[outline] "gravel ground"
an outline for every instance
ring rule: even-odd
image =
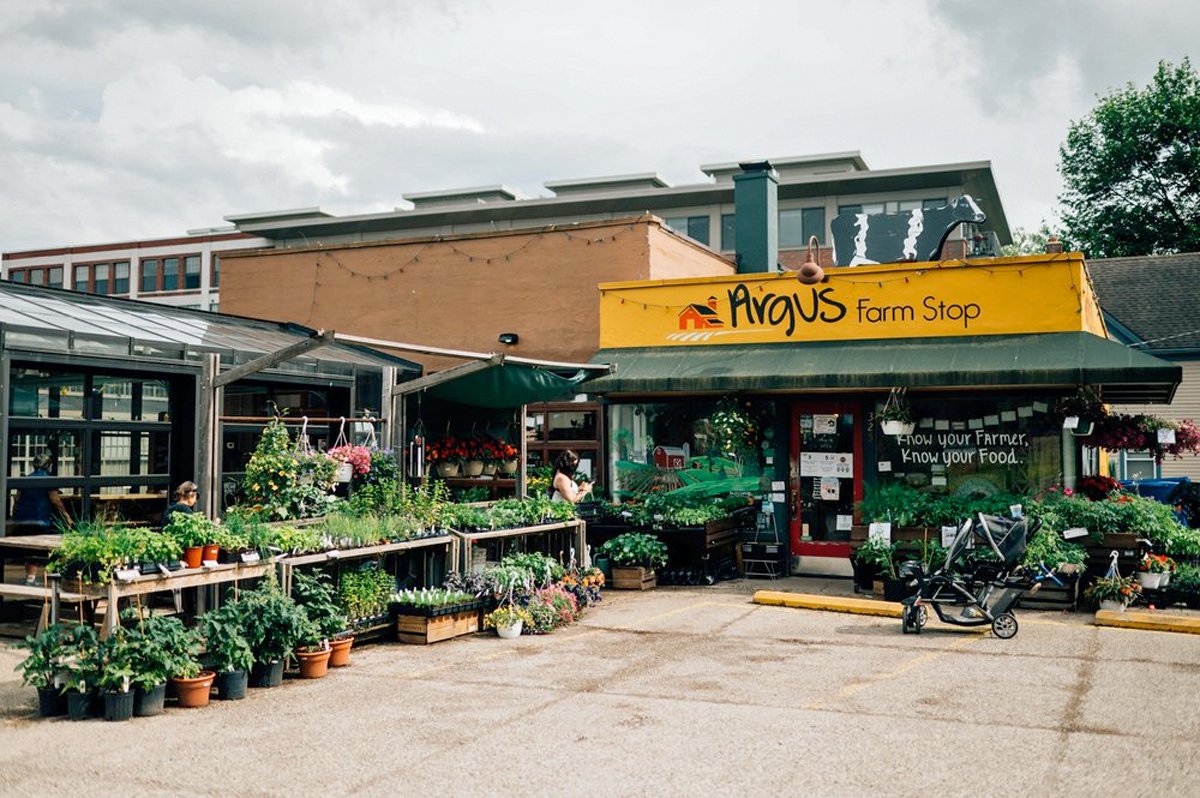
[[[932,623],[922,636],[902,636],[897,620],[757,606],[748,602],[753,588],[788,584],[740,581],[709,588],[663,588],[645,593],[613,592],[579,624],[551,635],[506,642],[485,634],[426,647],[379,643],[354,651],[352,666],[319,681],[288,680],[281,688],[251,691],[247,699],[118,724],[34,719],[35,693],[12,674],[20,652],[0,650],[0,795],[307,795],[327,792],[354,795],[760,795],[776,793],[859,796],[958,795],[1200,795],[1200,637],[1091,627],[1085,617],[1021,611],[1021,632],[1009,642]]]

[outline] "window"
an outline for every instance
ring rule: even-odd
[[[158,290],[159,270],[159,263],[158,259],[142,259],[140,265],[141,272],[140,289],[141,292],[153,292]]]
[[[128,294],[130,286],[130,263],[126,261],[124,262],[118,262],[113,264],[113,272],[112,293],[117,294]]]
[[[735,232],[736,234],[736,218],[735,214],[721,214],[721,251],[734,251],[736,247]]]
[[[172,439],[169,412],[172,383],[135,375],[107,375],[84,369],[75,370],[27,363],[13,365],[8,399],[9,425],[6,469],[10,503],[21,489],[56,487],[74,519],[106,513],[140,523],[156,523],[167,502],[170,475]],[[52,524],[53,520],[13,511],[11,522],[33,529]],[[52,458],[47,472],[34,472],[33,461],[44,453]]]
[[[1152,453],[1148,451],[1122,451],[1121,453],[1110,453],[1110,463],[1115,466],[1118,478],[1124,480],[1135,480],[1139,481],[1160,478],[1159,469]]]
[[[946,204],[945,198],[908,199],[860,204],[839,205],[838,215],[856,213],[876,214],[886,213],[893,214],[908,210],[921,209],[927,210],[940,207]]]
[[[810,236],[816,236],[819,243],[823,244],[825,240],[825,208],[808,208],[784,210],[779,212],[779,247],[784,248],[802,248],[806,246]]]
[[[109,280],[110,264],[96,264],[92,267],[93,279],[93,292],[99,294],[105,294],[109,293]]]
[[[202,259],[198,253],[193,255],[175,256],[160,258],[143,258],[140,263],[140,289],[141,293],[166,292],[184,290],[198,290],[201,286],[200,280]]]
[[[88,292],[90,289],[90,266],[76,266],[74,269],[74,290],[81,292]]]
[[[527,466],[532,467],[552,465],[559,453],[567,449],[573,449],[580,457],[578,471],[588,475],[593,481],[604,472],[599,424],[601,418],[599,405],[595,402],[579,402],[575,403],[551,403],[529,406],[527,412],[530,425],[526,431]]]
[[[211,259],[212,265],[210,287],[215,288],[219,287],[220,281],[220,256],[214,254]]]
[[[9,270],[8,279],[13,282],[25,283],[33,285],[61,288],[63,287],[63,267],[59,266],[41,267],[15,269]]]
[[[184,282],[183,287],[188,290],[198,290],[201,286],[201,259],[199,255],[190,255],[184,257]]]
[[[702,216],[673,217],[664,219],[666,225],[676,232],[689,237],[708,246],[710,238],[710,221],[707,215]]]
[[[160,285],[160,290],[165,291],[174,291],[179,289],[179,257],[170,257],[162,259],[162,277]]]

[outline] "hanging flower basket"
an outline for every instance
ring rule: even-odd
[[[915,422],[910,421],[906,422],[901,420],[886,420],[881,423],[881,429],[884,434],[898,436],[911,435],[915,429]]]

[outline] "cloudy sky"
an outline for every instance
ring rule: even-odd
[[[1011,225],[1029,227],[1055,217],[1058,148],[1070,121],[1086,115],[1098,95],[1131,81],[1145,86],[1160,59],[1182,60],[1200,30],[1200,4],[1190,0],[1011,0],[987,3],[946,0],[803,1],[611,0],[600,4],[529,0],[0,0],[0,251],[177,235],[191,228],[221,225],[228,214],[316,206],[337,214],[377,212],[404,205],[402,193],[503,183],[528,196],[545,195],[542,181],[654,170],[674,183],[700,182],[699,163],[859,149],[872,169],[991,159]]]

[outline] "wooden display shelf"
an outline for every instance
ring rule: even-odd
[[[440,534],[391,543],[386,543],[354,548],[337,550],[285,557],[280,560],[280,578],[282,590],[290,593],[294,568],[302,566],[331,563],[348,560],[379,556],[397,552],[441,546],[446,546],[450,565],[458,560],[458,540],[453,534]]]
[[[471,573],[471,550],[473,545],[479,541],[544,534],[559,531],[573,531],[574,545],[577,560],[582,568],[588,568],[591,564],[587,552],[585,523],[580,518],[567,521],[497,530],[461,532],[454,529],[453,533],[461,540],[461,573]]]

